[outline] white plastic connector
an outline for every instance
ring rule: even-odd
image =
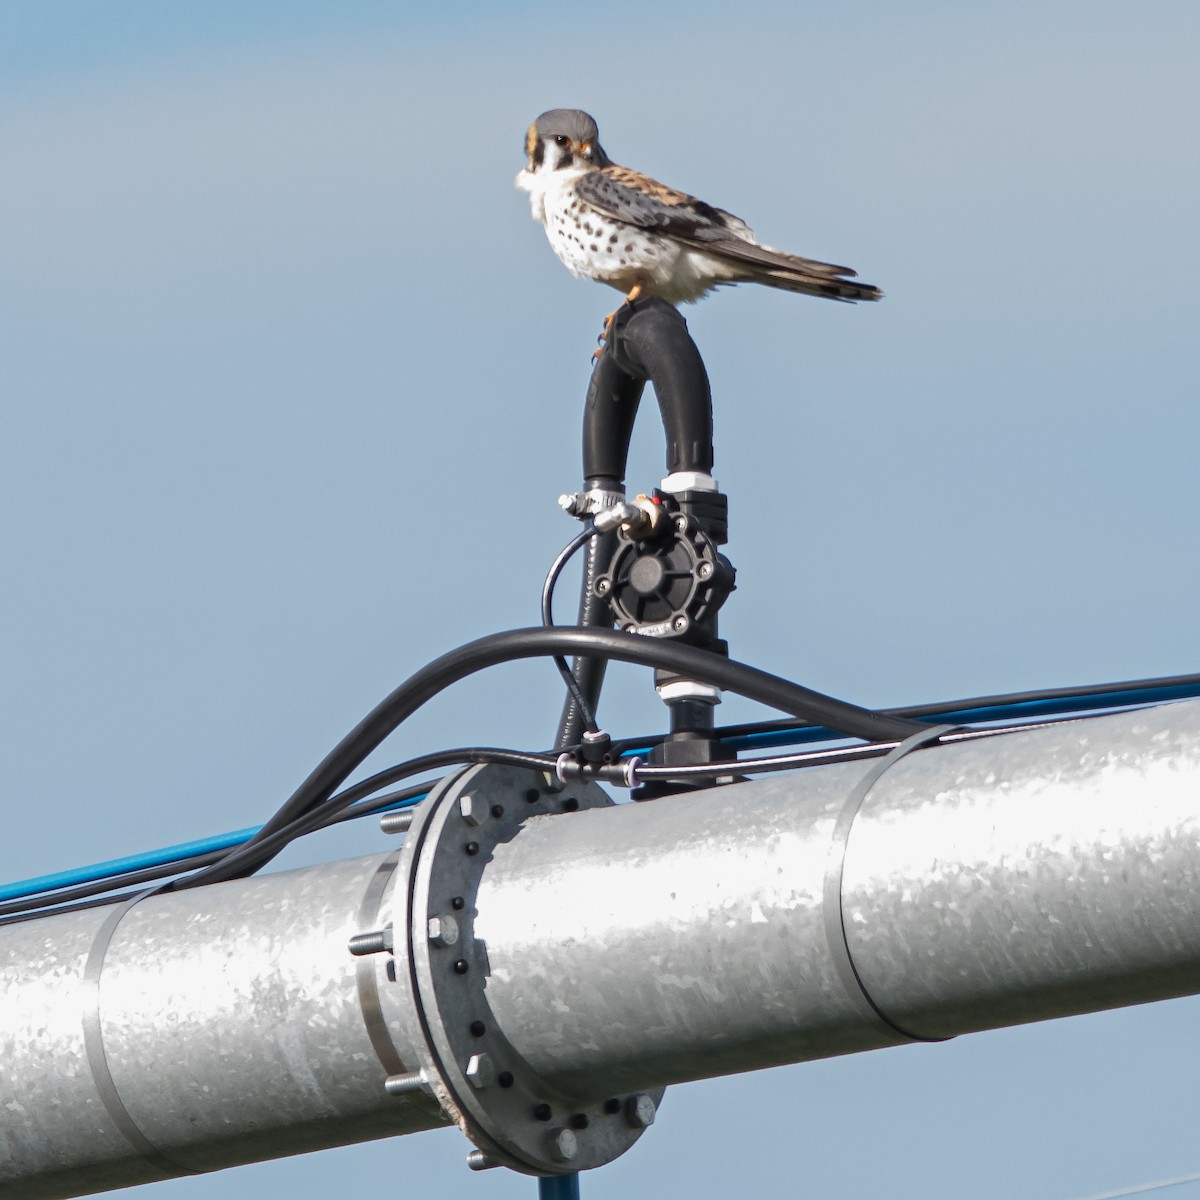
[[[707,473],[691,471],[672,472],[661,481],[660,487],[663,492],[675,495],[688,491],[697,491],[718,492],[719,488],[716,479]]]
[[[681,679],[658,685],[656,690],[661,700],[666,703],[682,700],[690,700],[715,703],[720,703],[722,694],[720,689],[712,685],[690,680]]]

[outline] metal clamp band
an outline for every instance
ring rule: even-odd
[[[99,1098],[114,1125],[135,1153],[165,1176],[195,1175],[203,1172],[177,1162],[153,1145],[141,1131],[123,1103],[112,1076],[104,1050],[100,1008],[100,982],[106,954],[117,927],[130,910],[143,899],[155,893],[159,889],[151,888],[114,907],[98,930],[88,955],[83,976],[84,1005],[82,1019],[85,1051]]]
[[[832,832],[830,854],[825,878],[823,911],[826,936],[835,969],[846,993],[866,1018],[891,1035],[896,1042],[936,1042],[948,1039],[924,1037],[906,1030],[888,1017],[869,995],[853,962],[846,933],[843,905],[843,881],[847,843],[851,827],[869,792],[882,776],[898,761],[910,752],[936,740],[957,727],[950,725],[935,725],[917,732],[901,742],[866,772],[849,794],[839,813]]]
[[[377,982],[377,967],[372,955],[358,958],[356,970],[356,983],[360,1006],[369,1039],[388,1077],[404,1075],[410,1070],[401,1060],[388,1033]],[[380,904],[386,888],[394,873],[400,856],[400,851],[394,851],[379,864],[365,890],[358,915],[357,928],[361,930],[373,929],[380,923],[378,919]]]

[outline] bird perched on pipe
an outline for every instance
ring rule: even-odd
[[[526,134],[527,163],[516,178],[517,187],[529,193],[533,219],[542,221],[554,252],[574,276],[600,281],[625,292],[627,301],[650,295],[674,304],[695,301],[721,285],[749,282],[844,302],[879,300],[883,293],[872,285],[856,281],[853,269],[788,254],[757,242],[751,229],[739,217],[612,161],[599,143],[597,123],[588,113],[573,109],[552,109],[538,116]]]

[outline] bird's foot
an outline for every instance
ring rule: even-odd
[[[597,338],[597,347],[592,356],[593,360],[598,360],[603,352],[614,321],[619,310],[615,310],[606,316],[603,327]]]
[[[618,314],[623,308],[628,306],[638,299],[643,295],[644,288],[641,283],[637,283],[628,292],[621,307],[607,315],[603,328],[597,339],[598,345],[592,356],[594,360],[598,360],[602,354],[611,332],[612,326]]]

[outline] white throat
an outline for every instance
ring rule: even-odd
[[[518,172],[515,181],[515,186],[529,194],[532,220],[545,222],[546,217],[546,198],[560,192],[586,172],[587,168],[574,166],[557,169],[543,165],[541,169],[531,172],[527,167]]]

